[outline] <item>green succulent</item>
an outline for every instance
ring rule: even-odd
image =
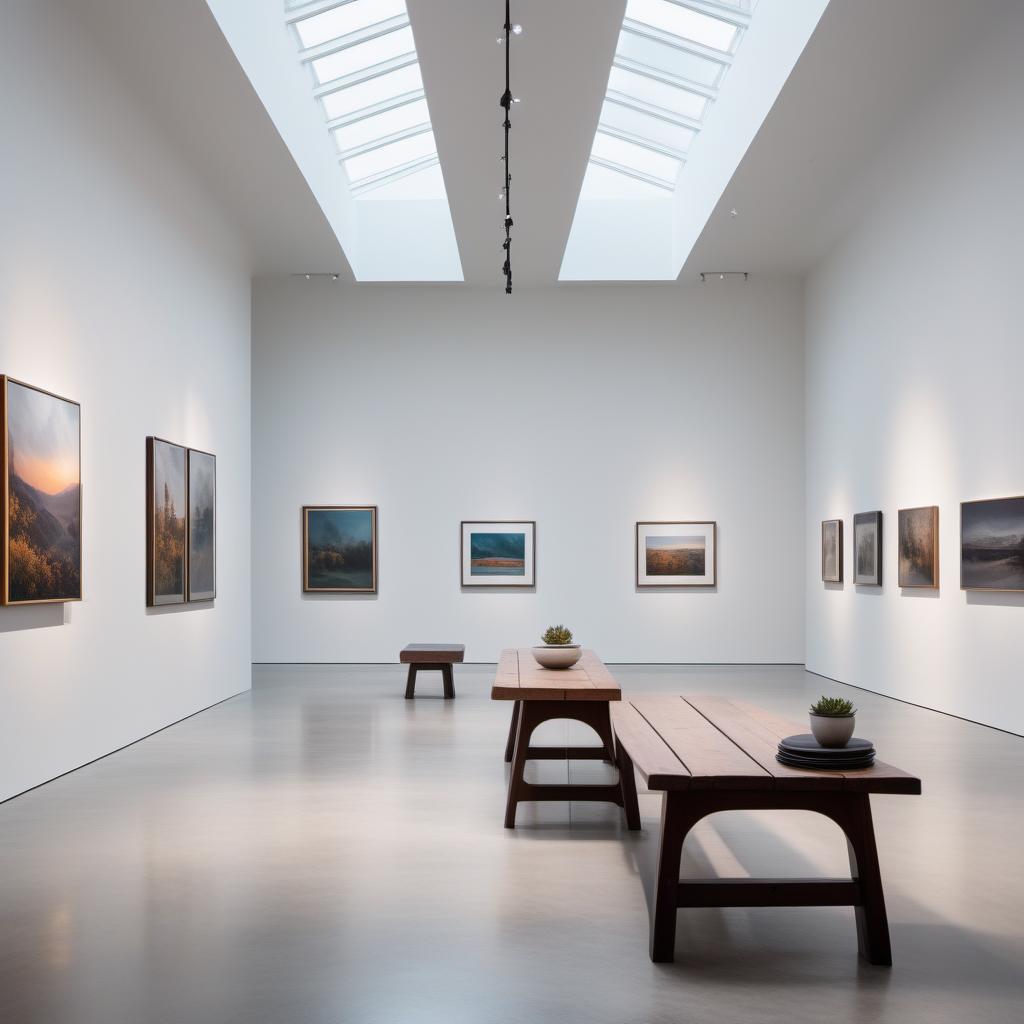
[[[818,701],[811,705],[810,710],[811,714],[824,717],[848,717],[856,714],[856,709],[850,701],[843,698],[822,696]]]
[[[555,645],[562,646],[571,644],[573,639],[573,635],[571,631],[563,625],[556,625],[548,628],[544,633],[542,637],[543,643],[547,645]]]

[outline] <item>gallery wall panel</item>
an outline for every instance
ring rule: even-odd
[[[495,660],[501,647],[533,643],[548,624],[561,621],[609,661],[802,662],[803,478],[802,303],[799,285],[789,281],[670,286],[575,287],[516,292],[406,287],[345,288],[323,279],[255,283],[253,390],[254,661],[393,661],[406,642],[465,642],[468,660]],[[379,585],[377,594],[303,594],[300,508],[333,504],[376,505],[379,510]],[[636,523],[642,521],[717,523],[717,584],[699,587],[637,588]],[[460,523],[537,523],[524,551],[483,551],[516,583],[535,579],[535,586],[461,586]],[[525,559],[522,580],[504,564]]]

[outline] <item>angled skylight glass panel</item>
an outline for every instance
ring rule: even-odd
[[[672,83],[654,73],[639,73],[614,65],[611,70],[608,86],[608,92],[627,99],[633,99],[668,112],[685,116],[698,122],[704,115],[708,101],[707,97]]]
[[[673,0],[627,0],[626,18],[646,24],[670,34],[725,53],[731,52],[739,31],[734,23],[700,12],[701,4],[694,4],[692,8],[684,2]]]
[[[335,128],[333,134],[339,150],[343,152],[365,146],[385,137],[423,125],[429,127],[430,120],[426,100],[422,97],[385,110],[381,113],[346,121]]]
[[[684,42],[665,37],[660,33],[653,33],[648,26],[626,21],[615,54],[623,62],[632,62],[700,86],[711,88],[717,86],[729,63],[713,55],[706,55],[686,46]]]
[[[350,0],[342,3],[316,3],[288,5],[287,11],[288,15],[301,14],[304,9],[314,12],[309,16],[294,21],[302,47],[308,49],[369,28],[388,19],[407,15],[405,0]]]
[[[611,166],[642,176],[653,183],[659,183],[669,190],[673,189],[681,161],[640,143],[611,135],[599,129],[595,138],[591,159],[605,167]]]
[[[601,112],[600,127],[645,138],[654,143],[685,154],[697,133],[696,128],[687,124],[680,120],[675,120],[662,114],[655,114],[638,106],[619,103],[612,100],[606,99]]]
[[[327,118],[332,120],[382,105],[410,93],[423,91],[423,83],[418,62],[393,71],[364,78],[348,86],[323,94],[322,101]]]
[[[366,179],[419,162],[427,157],[436,158],[436,145],[432,131],[429,130],[375,147],[345,159],[344,164],[350,180],[354,186]]]
[[[415,47],[411,28],[407,25],[403,28],[392,31],[312,60],[311,64],[318,83],[322,84],[351,75],[387,61],[407,55],[415,56]]]

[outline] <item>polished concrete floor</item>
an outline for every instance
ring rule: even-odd
[[[859,963],[850,908],[681,911],[674,965],[652,965],[647,956],[647,906],[658,836],[659,797],[641,792],[642,833],[625,832],[616,807],[578,804],[523,805],[516,832],[502,829],[505,771],[502,758],[509,708],[487,700],[491,668],[465,665],[456,671],[457,701],[441,701],[439,676],[422,675],[418,700],[404,701],[400,667],[256,667],[252,691],[0,807],[0,1020],[7,1024],[535,1024],[681,1024],[685,1022],[863,1022],[1007,1024],[1024,1019],[1024,875],[1021,864],[1024,806],[1024,740],[855,690],[861,728],[889,759],[923,776],[923,797],[873,797],[896,966],[878,969]],[[834,875],[847,871],[845,844],[828,821],[795,811],[718,815],[702,824],[687,843],[682,868],[692,874]],[[621,667],[614,669],[627,691],[739,694],[799,720],[811,696],[846,689],[790,667]],[[598,762],[532,764],[544,781],[583,779],[612,771]],[[563,742],[581,726],[549,722],[539,742]]]

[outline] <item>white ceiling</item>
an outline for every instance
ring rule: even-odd
[[[814,265],[856,215],[864,168],[927,88],[939,81],[957,45],[999,0],[833,0],[682,271],[685,279],[702,270],[736,269],[765,274],[802,274]],[[214,191],[251,247],[253,271],[258,274],[336,271],[353,280],[344,255],[322,212],[202,0],[65,0],[91,26],[119,73]],[[524,100],[513,109],[512,152],[515,286],[555,285],[595,130],[626,0],[513,0],[513,19],[525,25],[513,51],[513,91]],[[496,43],[504,16],[501,0],[408,0],[466,283],[501,290],[501,134],[502,50]]]

